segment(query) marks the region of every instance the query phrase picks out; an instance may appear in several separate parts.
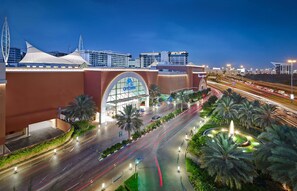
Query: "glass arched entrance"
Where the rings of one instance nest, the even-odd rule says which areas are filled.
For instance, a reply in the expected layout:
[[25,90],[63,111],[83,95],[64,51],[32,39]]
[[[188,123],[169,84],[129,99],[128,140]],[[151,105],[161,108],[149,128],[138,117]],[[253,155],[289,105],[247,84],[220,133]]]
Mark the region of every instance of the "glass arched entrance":
[[149,94],[147,86],[145,82],[141,76],[136,73],[132,72],[127,72],[121,74],[114,79],[109,85],[105,92],[102,100],[101,115],[101,122],[109,121],[120,111],[127,105],[130,104],[137,108],[141,108],[145,109],[149,104],[148,98]]

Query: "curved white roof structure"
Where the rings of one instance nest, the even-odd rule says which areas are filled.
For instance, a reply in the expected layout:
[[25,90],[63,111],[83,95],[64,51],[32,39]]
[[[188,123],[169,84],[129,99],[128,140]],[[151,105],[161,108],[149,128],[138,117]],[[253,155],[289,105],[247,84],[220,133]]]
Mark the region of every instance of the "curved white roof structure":
[[31,45],[30,43],[26,42],[27,48],[27,52],[23,59],[20,62],[20,63],[25,64],[45,64],[64,65],[81,65],[88,62],[86,61],[80,56],[79,52],[75,51],[74,52],[67,55],[66,56],[58,57],[51,55],[40,50]]

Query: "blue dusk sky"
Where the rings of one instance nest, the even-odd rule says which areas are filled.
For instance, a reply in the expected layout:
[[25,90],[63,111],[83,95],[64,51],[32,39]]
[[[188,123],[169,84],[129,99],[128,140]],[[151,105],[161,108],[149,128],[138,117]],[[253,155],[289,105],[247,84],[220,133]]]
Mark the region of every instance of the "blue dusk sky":
[[40,49],[47,51],[57,51],[68,52],[77,48],[79,35],[83,36],[84,48],[95,50],[110,50],[125,53],[131,53],[135,58],[142,52],[160,51],[165,50],[174,51],[185,50],[189,52],[189,60],[197,64],[207,64],[211,66],[222,66],[228,63],[238,66],[242,64],[247,67],[259,68],[272,67],[270,61],[284,61],[289,58],[297,58],[297,0],[152,0],[148,1],[140,0],[50,0],[0,0],[0,22],[3,23],[4,17],[7,16],[10,28],[12,46],[21,48],[25,52],[25,39]]

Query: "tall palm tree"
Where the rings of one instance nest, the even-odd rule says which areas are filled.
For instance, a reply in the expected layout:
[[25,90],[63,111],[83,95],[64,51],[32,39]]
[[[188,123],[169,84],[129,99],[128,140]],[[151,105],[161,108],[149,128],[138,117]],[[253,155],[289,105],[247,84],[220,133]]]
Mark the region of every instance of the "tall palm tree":
[[231,97],[233,100],[235,104],[240,104],[242,103],[247,99],[241,96],[241,95],[234,92],[231,94]]
[[217,104],[217,106],[215,110],[214,109],[214,114],[224,120],[225,122],[229,123],[231,120],[236,119],[238,111],[237,110],[237,104],[235,104],[233,100],[229,97],[223,97]]
[[252,103],[254,107],[260,107],[261,105],[259,100],[254,100]]
[[230,88],[229,88],[223,92],[224,96],[231,96],[233,92],[234,91]]
[[253,117],[255,113],[255,111],[254,107],[252,103],[246,100],[241,104],[239,106],[238,114],[238,118],[242,125],[248,129],[252,127],[253,127]]
[[119,114],[116,115],[117,123],[118,127],[128,132],[128,138],[130,138],[131,131],[135,131],[139,130],[143,123],[142,119],[140,119],[140,115],[136,108],[131,105],[126,105],[123,109],[123,111],[120,111]]
[[208,139],[205,145],[201,149],[201,158],[200,156],[201,167],[206,169],[209,175],[215,177],[215,182],[222,183],[220,184],[226,185],[232,188],[240,189],[243,183],[253,183],[253,178],[257,176],[257,174],[254,168],[251,155],[247,153],[242,152],[242,149],[238,148],[238,146],[228,134],[224,133],[219,133],[212,140]]
[[75,98],[73,102],[70,103],[67,107],[62,110],[62,115],[63,113],[66,117],[66,120],[72,122],[76,121],[77,119],[80,121],[84,120],[88,121],[92,119],[94,116],[96,112],[96,105],[92,98],[93,97],[91,97],[87,95],[80,95]]
[[185,90],[181,90],[178,95],[178,96],[181,101],[181,110],[183,110],[183,104],[188,101],[189,101],[189,97],[188,96],[185,92]]
[[279,182],[288,186],[293,190],[297,190],[297,129],[286,126],[272,125],[271,127],[267,127],[265,132],[262,132],[258,138],[262,143],[254,154],[255,154],[255,163],[258,169],[265,173],[269,173],[275,181],[279,181]]
[[157,98],[158,98],[159,95],[160,97],[160,91],[159,87],[155,84],[153,84],[150,86],[149,93],[149,94],[151,98],[153,104],[155,103]]
[[267,104],[262,105],[262,106],[255,109],[256,111],[253,118],[256,125],[262,129],[264,129],[267,127],[269,127],[278,122],[278,118],[276,115],[276,107],[275,105]]

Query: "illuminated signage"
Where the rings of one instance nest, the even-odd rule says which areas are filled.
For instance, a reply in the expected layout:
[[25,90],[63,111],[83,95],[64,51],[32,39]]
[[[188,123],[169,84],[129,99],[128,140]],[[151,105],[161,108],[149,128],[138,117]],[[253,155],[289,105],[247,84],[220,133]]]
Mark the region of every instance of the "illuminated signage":
[[201,78],[206,78],[206,75],[204,75],[198,74],[198,77]]
[[127,78],[126,85],[127,86],[123,87],[123,91],[135,90],[136,88],[136,87],[133,82],[131,78]]

